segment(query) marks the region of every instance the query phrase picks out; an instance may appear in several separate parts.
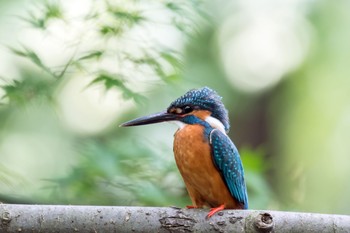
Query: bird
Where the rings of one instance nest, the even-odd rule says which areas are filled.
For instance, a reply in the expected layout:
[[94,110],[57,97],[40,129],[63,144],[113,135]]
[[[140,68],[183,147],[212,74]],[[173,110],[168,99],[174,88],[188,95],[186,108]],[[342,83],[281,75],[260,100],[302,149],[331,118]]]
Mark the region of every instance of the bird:
[[183,95],[172,102],[164,111],[130,120],[120,125],[122,127],[137,126],[165,122],[173,122],[179,126],[174,136],[173,150],[176,163],[184,182],[192,203],[186,208],[200,208],[207,207],[211,208],[207,215],[208,219],[218,212],[225,209],[248,209],[248,198],[242,162],[238,150],[227,134],[230,128],[228,112],[223,103],[222,98],[213,90],[208,87],[204,87],[196,89],[191,89]]

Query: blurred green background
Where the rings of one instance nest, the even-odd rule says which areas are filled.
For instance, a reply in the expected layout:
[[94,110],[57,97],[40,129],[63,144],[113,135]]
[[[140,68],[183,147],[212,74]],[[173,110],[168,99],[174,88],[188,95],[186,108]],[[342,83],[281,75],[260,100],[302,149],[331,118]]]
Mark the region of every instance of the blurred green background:
[[201,1],[197,0],[169,1],[144,0],[122,1],[105,0],[47,1],[0,1],[0,200],[6,203],[42,203],[111,205],[184,206],[190,202],[173,158],[172,141],[176,126],[167,124],[128,128],[117,127],[123,121],[165,109],[170,102],[192,88],[208,86],[219,92],[230,114],[231,126],[230,136],[239,149],[244,165],[251,209],[267,209],[350,214],[350,142],[350,27],[350,1],[312,0],[285,1],[263,0]]

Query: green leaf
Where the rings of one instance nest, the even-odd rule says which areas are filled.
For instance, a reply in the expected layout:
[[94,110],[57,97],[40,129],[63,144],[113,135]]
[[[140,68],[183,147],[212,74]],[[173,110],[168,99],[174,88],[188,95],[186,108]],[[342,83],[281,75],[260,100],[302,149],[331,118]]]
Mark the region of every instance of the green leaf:
[[139,103],[144,102],[146,98],[142,95],[135,92],[134,92],[125,86],[122,80],[124,78],[120,75],[112,75],[105,73],[103,73],[99,75],[91,82],[90,82],[88,86],[90,86],[94,84],[101,83],[105,86],[106,90],[108,90],[112,88],[117,88],[122,91],[123,98],[126,99],[134,99],[135,102]]
[[129,11],[119,8],[115,8],[109,7],[108,10],[120,23],[125,24],[130,27],[140,23],[141,22],[145,20],[145,19],[141,14],[139,11]]
[[25,21],[30,24],[35,28],[38,28],[44,30],[46,29],[48,24],[49,20],[54,19],[59,19],[63,17],[63,12],[61,7],[59,3],[53,2],[45,2],[42,8],[38,6],[37,8],[41,8],[37,10],[43,13],[39,16],[35,15],[32,11],[27,14],[29,15],[24,17],[20,16],[19,18]]
[[81,57],[77,59],[78,61],[85,60],[94,59],[98,59],[105,53],[102,51],[96,50],[98,51],[92,51]]
[[103,83],[107,90],[108,90],[113,87],[118,87],[123,89],[124,87],[124,83],[116,78],[120,78],[117,75],[114,77],[107,74],[100,74],[99,76],[92,81],[89,85],[89,86],[93,84],[99,83]]
[[182,67],[183,65],[180,59],[178,58],[170,52],[161,52],[160,54],[163,59],[165,60],[175,68],[177,69]]
[[43,68],[45,70],[49,69],[42,63],[42,62],[38,55],[32,50],[28,48],[24,47],[23,50],[13,49],[15,48],[10,48],[10,50],[16,54],[16,55],[27,58],[30,60],[35,64],[41,68]]
[[173,2],[167,2],[165,5],[165,7],[173,11],[178,12],[182,11],[181,7],[179,7],[179,5]]
[[42,17],[38,17],[31,12],[30,13],[29,11],[28,16],[19,16],[19,18],[31,25],[35,28],[44,29],[46,29],[47,23],[47,21]]
[[117,25],[115,26],[106,25],[102,25],[100,29],[101,30],[99,30],[102,35],[111,35],[115,36],[122,35],[124,31],[125,30],[121,27]]
[[63,15],[62,10],[59,3],[55,2],[46,2],[44,6],[45,8],[45,18],[46,20],[54,18],[62,18]]
[[51,97],[50,89],[52,82],[49,82],[49,79],[37,79],[37,77],[30,77],[20,81],[16,80],[11,81],[1,87],[5,91],[5,95],[1,98],[7,98],[10,104],[24,104],[37,97],[41,97],[45,96],[46,99],[50,99]]
[[62,77],[65,73],[67,69],[72,62],[73,59],[71,58],[59,73],[58,76],[56,73],[52,72],[50,68],[45,65],[40,58],[34,51],[30,49],[25,47],[21,50],[9,47],[10,50],[17,55],[28,59],[31,61],[40,68],[52,76],[57,79]]

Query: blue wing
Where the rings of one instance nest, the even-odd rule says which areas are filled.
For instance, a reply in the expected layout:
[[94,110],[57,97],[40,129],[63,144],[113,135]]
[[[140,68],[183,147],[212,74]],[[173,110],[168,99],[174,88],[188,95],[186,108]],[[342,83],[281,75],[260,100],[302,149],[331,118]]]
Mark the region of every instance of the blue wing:
[[248,207],[248,199],[246,187],[244,177],[244,172],[240,156],[237,149],[233,143],[228,136],[223,133],[219,130],[213,129],[210,134],[210,140],[212,152],[213,159],[214,163],[220,172],[232,196],[242,204],[246,210]]

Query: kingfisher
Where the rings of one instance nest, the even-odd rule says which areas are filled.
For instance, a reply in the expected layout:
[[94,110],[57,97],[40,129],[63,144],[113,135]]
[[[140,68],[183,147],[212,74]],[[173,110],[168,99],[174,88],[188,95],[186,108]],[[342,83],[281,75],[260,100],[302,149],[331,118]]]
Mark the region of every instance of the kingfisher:
[[202,208],[205,206],[211,208],[206,218],[209,218],[218,212],[224,209],[248,209],[248,198],[244,175],[244,171],[238,150],[227,134],[230,128],[228,112],[221,100],[222,98],[213,90],[207,87],[197,89],[192,89],[171,103],[169,107],[164,111],[135,119],[122,124],[121,127],[143,125],[164,122],[175,122],[179,127],[174,136],[173,150],[176,163],[184,182],[192,203],[188,208]]

